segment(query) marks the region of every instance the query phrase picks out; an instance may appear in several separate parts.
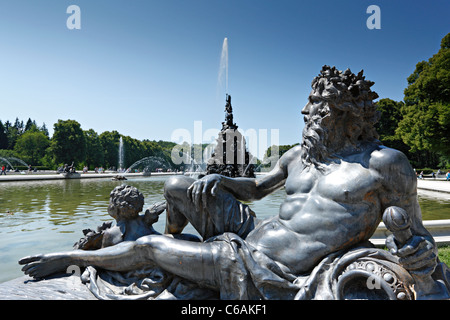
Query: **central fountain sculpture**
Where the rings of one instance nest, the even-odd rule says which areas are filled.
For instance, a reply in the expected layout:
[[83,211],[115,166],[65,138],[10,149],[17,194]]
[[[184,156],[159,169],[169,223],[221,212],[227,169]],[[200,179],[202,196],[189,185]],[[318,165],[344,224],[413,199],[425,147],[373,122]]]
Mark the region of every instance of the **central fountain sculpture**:
[[[97,298],[104,299],[299,299],[391,299],[395,300],[450,299],[450,269],[438,260],[435,241],[422,222],[420,207],[417,200],[417,178],[405,154],[380,144],[374,125],[379,117],[374,100],[379,96],[370,89],[374,83],[365,79],[362,71],[356,75],[348,69],[343,72],[325,65],[312,83],[312,90],[302,111],[305,121],[302,143],[283,154],[272,172],[259,178],[234,178],[212,173],[196,180],[185,176],[173,176],[166,182],[164,193],[166,203],[150,208],[144,216],[139,216],[143,196],[132,188],[122,188],[111,192],[109,213],[117,220],[118,227],[110,231],[102,229],[97,233],[104,233],[95,250],[78,250],[25,257],[19,261],[25,274],[40,279],[76,268],[82,268],[81,280]],[[287,196],[273,217],[260,221],[246,202],[260,199],[283,186]],[[388,251],[375,248],[369,240],[382,219],[392,234],[385,240]],[[159,234],[149,226],[164,209],[166,213],[166,234]],[[191,223],[202,237],[186,236],[182,232],[187,223]],[[230,111],[223,128],[234,126]],[[32,284],[24,283],[18,291],[22,292]],[[87,240],[97,238],[98,234],[92,231]]]
[[222,128],[218,135],[216,147],[207,163],[206,174],[220,174],[229,177],[255,177],[254,170],[254,164],[250,163],[253,158],[247,150],[245,138],[240,132],[237,125],[233,121],[233,111],[231,101],[231,96],[227,94],[226,97],[225,116],[225,120],[222,124]]

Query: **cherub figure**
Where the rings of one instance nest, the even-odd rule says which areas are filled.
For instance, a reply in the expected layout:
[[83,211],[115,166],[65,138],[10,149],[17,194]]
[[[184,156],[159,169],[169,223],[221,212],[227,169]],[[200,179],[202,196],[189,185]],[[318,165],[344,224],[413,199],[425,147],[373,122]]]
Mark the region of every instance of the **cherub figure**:
[[124,241],[134,241],[140,237],[152,234],[160,234],[151,226],[158,221],[158,217],[166,209],[166,202],[155,203],[153,206],[146,210],[144,215],[138,214],[143,210],[144,202],[144,196],[137,188],[127,185],[121,185],[112,190],[109,201],[108,212],[116,221],[115,225],[111,222],[105,223],[101,226],[97,228],[97,232],[89,229],[83,231],[86,236],[73,246],[76,249],[90,250],[104,248],[115,245]]

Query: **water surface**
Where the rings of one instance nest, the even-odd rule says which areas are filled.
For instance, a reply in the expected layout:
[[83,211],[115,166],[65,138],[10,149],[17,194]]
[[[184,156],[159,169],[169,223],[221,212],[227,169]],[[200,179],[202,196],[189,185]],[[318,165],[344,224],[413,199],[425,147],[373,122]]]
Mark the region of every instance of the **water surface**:
[[[144,210],[155,202],[164,201],[163,190],[164,183],[168,177],[154,177],[132,178],[126,181],[112,181],[108,179],[99,179],[43,181],[9,182],[0,184],[0,283],[23,275],[17,261],[24,256],[41,253],[71,250],[74,243],[83,237],[82,229],[95,229],[104,222],[113,220],[107,212],[110,191],[117,186],[125,183],[136,187],[144,194],[145,200]],[[419,192],[419,200],[422,208],[424,220],[441,219],[450,219],[450,195],[431,192]],[[249,203],[259,218],[267,218],[277,213],[285,195],[284,187],[260,201]],[[164,231],[165,218],[164,213],[153,227],[160,232]],[[197,233],[189,224],[185,230],[189,233]]]

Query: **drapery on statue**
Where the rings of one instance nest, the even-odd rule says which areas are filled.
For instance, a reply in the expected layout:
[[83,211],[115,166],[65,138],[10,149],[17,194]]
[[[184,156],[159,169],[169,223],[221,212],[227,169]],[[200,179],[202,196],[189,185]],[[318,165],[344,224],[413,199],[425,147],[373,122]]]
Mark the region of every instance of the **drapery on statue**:
[[[379,117],[373,100],[379,96],[370,89],[374,82],[365,80],[361,72],[355,76],[349,69],[343,72],[325,65],[312,83],[312,91],[302,112],[305,122],[302,144],[285,153],[271,172],[257,180],[252,178],[230,178],[213,174],[196,181],[182,175],[173,177],[166,182],[164,194],[167,201],[166,216],[166,233],[176,235],[190,222],[203,238],[202,242],[189,241],[155,233],[96,250],[78,250],[27,257],[20,260],[25,273],[37,278],[64,271],[70,264],[88,268],[91,281],[96,281],[92,268],[99,268],[122,273],[144,268],[156,270],[161,274],[181,279],[202,290],[214,293],[222,299],[321,299],[374,298],[405,299],[448,298],[450,272],[446,266],[438,261],[436,246],[432,237],[422,224],[420,208],[417,200],[416,177],[404,153],[380,145],[374,126]],[[260,199],[284,185],[287,195],[276,216],[259,222],[250,208],[238,200],[247,201]],[[382,219],[393,232],[386,242],[390,252],[372,247],[367,243]],[[178,293],[169,290],[176,297],[188,297]]]

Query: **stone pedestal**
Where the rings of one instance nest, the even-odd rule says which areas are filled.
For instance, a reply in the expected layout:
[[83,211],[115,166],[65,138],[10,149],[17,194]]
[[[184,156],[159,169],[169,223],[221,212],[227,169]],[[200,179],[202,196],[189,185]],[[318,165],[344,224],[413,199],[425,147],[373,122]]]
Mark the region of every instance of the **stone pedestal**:
[[96,300],[95,296],[90,291],[85,284],[82,283],[79,275],[66,275],[59,275],[43,280],[37,281],[28,276],[20,277],[0,284],[0,299],[5,300]]

